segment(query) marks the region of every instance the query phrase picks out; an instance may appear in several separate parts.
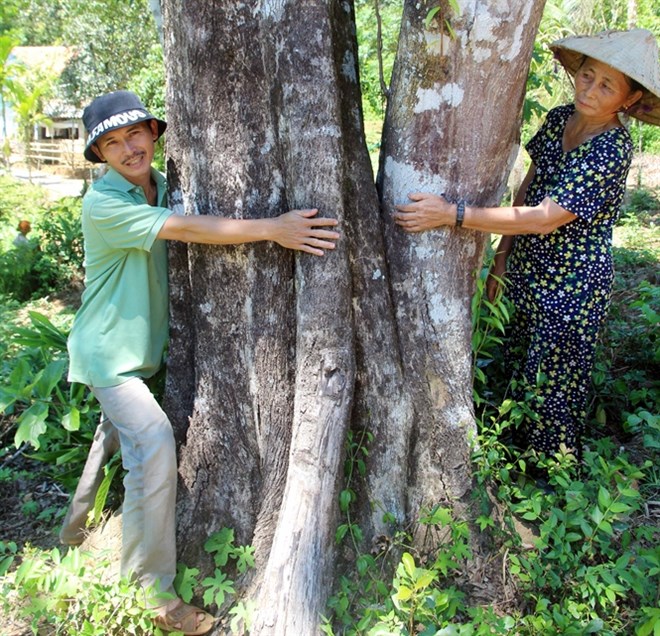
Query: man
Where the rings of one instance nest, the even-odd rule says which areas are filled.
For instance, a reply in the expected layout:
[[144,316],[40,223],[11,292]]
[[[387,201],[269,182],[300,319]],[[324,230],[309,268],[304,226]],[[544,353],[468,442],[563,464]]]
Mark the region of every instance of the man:
[[134,575],[148,592],[148,602],[158,610],[157,625],[163,630],[203,635],[213,627],[212,616],[175,598],[164,603],[156,592],[174,593],[172,585],[176,571],[175,514],[177,468],[175,443],[170,423],[144,382],[159,370],[167,337],[167,312],[168,308],[166,240],[213,244],[236,244],[269,239],[283,246],[321,256],[324,249],[333,249],[339,234],[325,227],[337,225],[335,219],[315,218],[317,210],[294,210],[273,219],[240,220],[208,216],[178,216],[166,207],[166,180],[151,167],[155,144],[167,125],[150,114],[133,92],[119,91],[98,97],[84,111],[83,120],[89,135],[84,155],[89,161],[109,164],[108,173],[91,187],[83,201],[82,225],[85,243],[86,288],[69,337],[70,368],[69,381],[88,384],[104,412],[81,480],[60,533],[64,543],[81,543],[84,523],[98,487],[100,465],[120,444],[126,476],[123,510],[122,575]]

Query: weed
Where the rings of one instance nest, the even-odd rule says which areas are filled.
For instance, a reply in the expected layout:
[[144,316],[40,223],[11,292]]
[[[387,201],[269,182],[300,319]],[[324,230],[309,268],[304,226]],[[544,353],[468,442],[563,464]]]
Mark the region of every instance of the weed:
[[[16,544],[0,542],[0,605],[6,614],[29,622],[35,634],[45,625],[56,629],[56,633],[81,633],[91,636],[104,636],[109,633],[145,634],[154,633],[158,636],[163,633],[152,625],[153,611],[144,606],[144,593],[136,582],[123,578],[116,582],[104,581],[111,561],[71,547],[63,556],[58,549],[45,551],[27,546],[20,555]],[[203,589],[204,604],[222,606],[229,603],[229,597],[234,594],[234,583],[222,569],[231,562],[239,573],[255,565],[252,546],[235,546],[233,530],[225,528],[208,538],[204,549],[213,556],[217,567],[214,575],[199,582],[199,570],[179,564],[175,587],[183,601],[190,602],[197,591]],[[249,628],[255,608],[254,603],[248,601],[239,603],[230,609],[232,633],[245,633]],[[20,558],[20,565],[12,568]]]
[[[594,374],[594,415],[609,410],[614,400],[623,417],[618,419],[628,434],[643,441],[633,457],[607,436],[589,438],[581,463],[566,450],[546,458],[511,446],[511,433],[524,418],[532,417],[533,394],[519,402],[511,399],[509,381],[501,367],[501,341],[511,309],[501,297],[492,303],[484,299],[487,265],[481,270],[473,303],[474,336],[473,340],[475,401],[479,433],[472,456],[475,464],[475,496],[481,503],[481,513],[475,521],[505,552],[503,568],[519,594],[519,606],[506,614],[487,607],[470,606],[461,591],[452,583],[452,577],[465,569],[471,558],[467,522],[453,518],[449,509],[440,507],[422,513],[420,523],[441,529],[450,540],[439,542],[432,558],[414,553],[405,534],[396,534],[394,551],[403,553],[390,580],[382,557],[360,554],[356,542],[356,576],[343,577],[328,604],[329,616],[323,618],[322,633],[372,636],[426,634],[468,635],[515,634],[522,636],[604,634],[653,634],[660,628],[657,582],[660,578],[659,529],[645,522],[645,498],[660,489],[660,474],[657,469],[660,440],[659,402],[656,382],[658,287],[646,273],[658,265],[655,253],[620,249],[619,262],[625,258],[615,289],[612,321],[608,324]],[[348,438],[347,485],[339,505],[346,518],[338,536],[359,535],[349,514],[354,497],[350,484],[361,445],[352,437]],[[524,544],[516,528],[519,519],[536,528],[534,545]],[[530,460],[547,471],[548,483],[543,486],[527,476]],[[500,515],[492,515],[493,493]],[[628,223],[641,227],[638,217]]]
[[[16,328],[13,342],[23,347],[5,367],[4,386],[0,386],[0,411],[14,418],[15,424],[14,444],[18,447],[32,446],[35,450],[28,456],[61,468],[56,471],[56,475],[71,485],[86,458],[88,445],[97,422],[99,411],[98,406],[87,388],[79,384],[68,384],[66,377],[67,360],[66,347],[67,333],[56,327],[44,316],[35,312],[30,312],[31,328]],[[42,440],[47,440],[47,448],[42,448]]]

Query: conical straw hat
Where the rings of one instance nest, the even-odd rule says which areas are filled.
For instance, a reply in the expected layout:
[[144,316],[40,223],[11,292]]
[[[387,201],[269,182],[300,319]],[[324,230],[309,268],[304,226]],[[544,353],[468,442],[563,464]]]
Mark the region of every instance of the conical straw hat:
[[598,60],[618,70],[634,80],[647,89],[643,97],[627,111],[629,115],[651,124],[660,125],[660,68],[658,58],[658,45],[655,37],[650,31],[643,29],[632,29],[627,31],[607,31],[591,36],[571,36],[554,42],[549,46],[560,62],[571,75],[575,75],[585,56]]

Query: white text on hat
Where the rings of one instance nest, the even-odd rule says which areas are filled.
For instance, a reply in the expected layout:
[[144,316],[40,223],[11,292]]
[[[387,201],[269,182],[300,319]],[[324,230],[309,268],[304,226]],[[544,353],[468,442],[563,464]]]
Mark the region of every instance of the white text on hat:
[[124,126],[128,124],[148,117],[147,113],[141,110],[134,109],[123,113],[115,114],[99,123],[90,133],[90,141],[93,140],[103,132],[111,128]]

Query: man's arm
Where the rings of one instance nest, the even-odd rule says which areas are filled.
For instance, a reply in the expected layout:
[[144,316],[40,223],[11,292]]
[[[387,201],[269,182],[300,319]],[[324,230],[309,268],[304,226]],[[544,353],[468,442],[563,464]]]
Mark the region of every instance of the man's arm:
[[314,218],[318,211],[313,210],[293,210],[275,218],[259,219],[232,219],[207,215],[189,216],[171,215],[166,221],[158,234],[159,239],[184,241],[182,242],[226,245],[269,240],[289,249],[299,250],[320,256],[324,254],[324,249],[334,249],[339,234],[334,231],[320,228],[337,226],[337,220],[329,218]]

